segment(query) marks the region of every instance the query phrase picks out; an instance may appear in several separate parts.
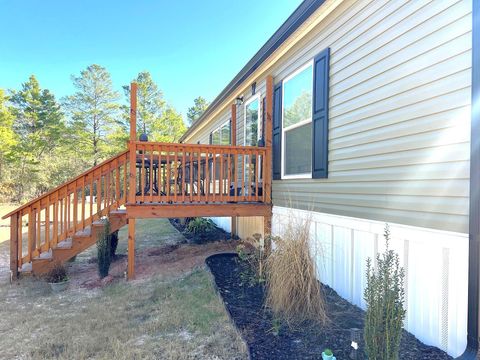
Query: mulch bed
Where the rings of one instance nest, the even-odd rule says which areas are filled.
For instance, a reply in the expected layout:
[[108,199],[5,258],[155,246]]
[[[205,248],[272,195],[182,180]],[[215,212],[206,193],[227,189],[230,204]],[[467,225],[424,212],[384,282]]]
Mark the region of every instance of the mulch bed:
[[187,223],[187,220],[183,223],[177,218],[172,218],[174,219],[169,219],[171,224],[186,238],[189,243],[199,244],[203,244],[208,242],[228,240],[231,239],[231,234],[216,226],[212,230],[196,234],[195,235],[185,231]]
[[[247,343],[251,359],[321,359],[321,354],[324,349],[330,348],[338,360],[354,358],[359,359],[367,359],[361,350],[357,351],[357,356],[353,357],[351,342],[351,328],[363,329],[364,313],[361,309],[343,299],[330,287],[322,285],[330,320],[329,324],[322,326],[311,324],[305,324],[297,329],[293,330],[282,324],[278,335],[273,334],[272,328],[274,323],[272,314],[264,306],[265,289],[262,284],[245,281],[246,275],[252,270],[234,254],[218,254],[207,258],[206,262],[214,277],[217,289],[222,297],[228,312]],[[401,342],[400,359],[431,360],[452,358],[437,348],[425,345],[408,332],[404,331]],[[364,349],[363,334],[360,333],[359,349]]]

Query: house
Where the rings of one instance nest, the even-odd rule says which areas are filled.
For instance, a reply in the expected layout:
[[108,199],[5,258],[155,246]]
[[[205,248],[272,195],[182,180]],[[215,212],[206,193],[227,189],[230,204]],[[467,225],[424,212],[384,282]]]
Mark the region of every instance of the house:
[[305,0],[215,99],[200,119],[191,126],[178,145],[138,141],[136,131],[136,86],[132,83],[130,141],[127,150],[4,216],[11,218],[10,255],[12,276],[22,272],[43,273],[56,261],[65,261],[95,243],[96,233],[103,228],[102,216],[109,216],[112,232],[128,223],[128,278],[135,278],[135,222],[136,218],[204,216],[214,218],[219,225],[245,238],[256,232],[282,234],[282,224],[292,216],[312,219],[312,236],[320,280],[354,304],[364,307],[365,261],[383,248],[384,223],[389,223],[393,237],[391,246],[399,253],[406,272],[406,329],[424,342],[444,349],[450,354],[472,360],[477,355],[479,334],[480,164],[480,50],[480,8],[477,0],[391,1]]
[[[424,342],[443,349],[453,356],[463,354],[467,344],[467,314],[472,317],[469,324],[469,347],[477,343],[478,294],[478,284],[469,285],[469,239],[472,223],[478,224],[479,209],[469,210],[469,201],[478,205],[478,198],[470,198],[478,189],[478,176],[470,178],[470,168],[479,154],[470,153],[470,137],[472,93],[472,69],[478,94],[478,48],[474,51],[477,69],[472,68],[472,1],[377,1],[305,0],[216,98],[204,114],[180,140],[185,143],[222,144],[253,146],[264,143],[272,126],[273,181],[272,186],[272,233],[281,234],[282,224],[291,216],[311,219],[320,279],[352,303],[364,308],[365,265],[367,257],[371,257],[384,246],[383,235],[384,224],[389,222],[393,236],[392,247],[399,253],[406,272],[407,315],[404,327]],[[263,220],[259,217],[214,218],[218,224],[244,238],[263,231]],[[273,77],[273,122],[270,126],[266,110],[269,94],[268,74]],[[478,247],[474,249],[470,262],[478,262]],[[477,282],[478,268],[470,276]],[[477,23],[474,36],[479,40]]]

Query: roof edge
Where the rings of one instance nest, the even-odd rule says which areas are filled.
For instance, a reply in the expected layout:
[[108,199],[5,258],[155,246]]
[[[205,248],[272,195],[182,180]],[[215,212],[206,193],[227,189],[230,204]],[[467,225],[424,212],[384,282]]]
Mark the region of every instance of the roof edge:
[[213,111],[216,107],[235,91],[235,89],[249,77],[267,58],[285,42],[288,37],[296,31],[326,0],[304,0],[297,8],[247,63],[233,79],[229,83],[212,102],[199,119],[195,121],[180,139],[180,142],[182,142],[198,128]]

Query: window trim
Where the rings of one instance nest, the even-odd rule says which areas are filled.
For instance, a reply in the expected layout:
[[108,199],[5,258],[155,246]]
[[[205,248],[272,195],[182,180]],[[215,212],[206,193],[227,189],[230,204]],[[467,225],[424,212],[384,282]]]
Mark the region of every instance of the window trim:
[[260,94],[258,93],[248,99],[244,104],[244,109],[243,107],[244,115],[243,114],[244,122],[243,146],[251,146],[246,144],[246,127],[247,113],[246,109],[248,105],[249,105],[256,100],[258,100],[258,107],[257,114],[258,112],[257,121],[257,143],[261,138],[261,128],[260,130],[261,122],[261,111],[260,113],[261,107]]
[[[285,104],[284,99],[285,92],[284,88],[286,83],[290,80],[309,67],[312,67],[312,109],[313,107],[313,100],[314,74],[314,59],[311,59],[306,63],[298,68],[282,80],[282,100],[281,119],[282,119],[281,128],[281,179],[312,179],[312,170],[308,173],[285,175],[285,132],[299,127],[311,123],[313,127],[313,111],[310,119],[306,119],[301,121],[286,128],[284,127],[285,121],[284,112],[285,108]],[[313,161],[313,155],[312,157],[312,163]]]

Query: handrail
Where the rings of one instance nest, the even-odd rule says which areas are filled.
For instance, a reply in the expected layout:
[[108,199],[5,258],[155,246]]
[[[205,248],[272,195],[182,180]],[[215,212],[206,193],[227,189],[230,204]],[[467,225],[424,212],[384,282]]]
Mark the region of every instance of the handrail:
[[127,155],[127,159],[129,150],[125,150],[112,158],[110,158],[84,172],[76,177],[60,185],[39,197],[32,200],[3,216],[2,219],[6,219],[16,213],[17,213],[26,208],[49,196],[63,188],[72,184],[83,177],[95,171],[118,158],[122,157],[123,155]]
[[[129,163],[129,151],[127,150],[107,160],[43,195],[27,203],[6,215],[2,218],[10,218],[10,267],[15,276],[24,263],[29,262],[54,248],[61,242],[90,226],[97,220],[123,205],[127,202]],[[26,237],[24,242],[24,227],[26,227]]]

